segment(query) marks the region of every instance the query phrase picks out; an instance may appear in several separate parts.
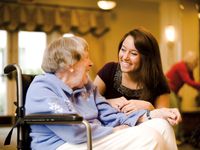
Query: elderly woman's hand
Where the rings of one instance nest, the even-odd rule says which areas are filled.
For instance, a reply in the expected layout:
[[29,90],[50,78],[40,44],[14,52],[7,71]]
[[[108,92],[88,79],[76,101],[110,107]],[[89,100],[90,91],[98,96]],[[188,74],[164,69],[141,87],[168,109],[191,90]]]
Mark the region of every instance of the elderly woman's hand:
[[155,109],[150,112],[151,117],[154,118],[161,118],[165,119],[172,125],[176,125],[180,122],[182,121],[181,115],[178,109],[176,108],[163,108],[159,109]]
[[113,130],[114,132],[120,130],[127,128],[129,128],[129,126],[127,125],[120,125],[113,128]]

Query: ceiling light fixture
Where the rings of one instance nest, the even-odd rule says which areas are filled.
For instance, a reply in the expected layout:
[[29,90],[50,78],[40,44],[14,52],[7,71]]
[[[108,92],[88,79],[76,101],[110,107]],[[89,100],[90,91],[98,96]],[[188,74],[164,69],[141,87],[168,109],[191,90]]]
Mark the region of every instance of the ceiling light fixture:
[[71,32],[67,33],[66,33],[62,36],[65,37],[71,37],[76,36]]
[[97,3],[98,7],[101,9],[106,10],[110,10],[114,8],[115,6],[116,8],[116,2],[112,0],[99,0]]
[[170,42],[174,42],[175,40],[175,27],[171,25],[168,25],[165,29],[165,33],[167,41]]

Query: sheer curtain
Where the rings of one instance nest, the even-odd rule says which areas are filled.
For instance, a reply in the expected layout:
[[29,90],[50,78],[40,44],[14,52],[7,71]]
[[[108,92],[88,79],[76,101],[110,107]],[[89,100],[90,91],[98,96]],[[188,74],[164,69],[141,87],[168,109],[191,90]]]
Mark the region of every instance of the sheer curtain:
[[105,23],[105,17],[110,12],[103,11],[96,9],[92,9],[90,10],[86,9],[58,6],[51,5],[33,4],[6,3],[0,2],[0,28],[9,31],[15,31],[19,30],[28,31],[42,31],[48,33],[55,31],[57,31],[64,34],[64,33],[72,31],[81,35],[91,34],[96,37],[100,37],[109,30],[109,29]]

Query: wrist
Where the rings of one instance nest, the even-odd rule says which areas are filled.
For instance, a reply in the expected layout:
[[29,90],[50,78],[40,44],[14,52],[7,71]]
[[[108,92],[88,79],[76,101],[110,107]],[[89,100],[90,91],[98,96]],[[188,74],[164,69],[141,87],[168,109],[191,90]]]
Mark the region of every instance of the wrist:
[[147,120],[151,120],[152,118],[150,113],[152,112],[148,110],[147,109],[146,116]]

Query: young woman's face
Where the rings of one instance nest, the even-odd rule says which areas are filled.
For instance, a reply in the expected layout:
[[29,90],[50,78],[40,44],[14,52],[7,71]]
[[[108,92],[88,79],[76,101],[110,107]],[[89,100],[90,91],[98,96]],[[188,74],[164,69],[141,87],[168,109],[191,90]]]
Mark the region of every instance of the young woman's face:
[[81,60],[74,64],[73,69],[74,67],[74,75],[76,78],[77,87],[80,88],[84,86],[84,85],[88,83],[88,74],[93,64],[89,57],[89,55],[87,51],[85,51],[81,59]]
[[133,37],[129,36],[127,36],[124,41],[123,40],[122,46],[119,52],[119,61],[121,69],[121,71],[127,73],[137,71],[139,69],[140,65],[141,56],[137,49],[135,48],[134,41]]

